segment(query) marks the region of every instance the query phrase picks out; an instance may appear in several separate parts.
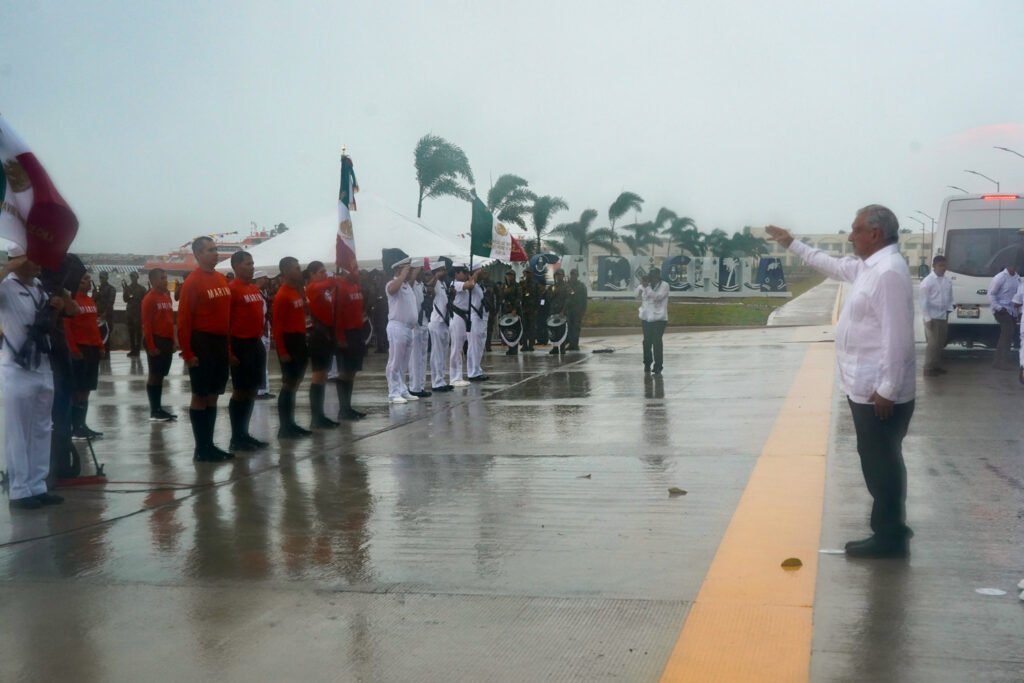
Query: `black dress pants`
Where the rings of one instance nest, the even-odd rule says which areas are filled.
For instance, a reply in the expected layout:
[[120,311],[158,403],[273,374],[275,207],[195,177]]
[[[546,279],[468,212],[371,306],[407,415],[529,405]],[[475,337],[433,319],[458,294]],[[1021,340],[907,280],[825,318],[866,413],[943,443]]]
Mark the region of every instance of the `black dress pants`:
[[643,339],[642,345],[643,349],[643,360],[645,367],[649,367],[653,364],[653,370],[660,371],[663,367],[663,334],[668,321],[660,320],[658,321],[642,321]]
[[882,540],[898,540],[907,537],[910,531],[905,522],[905,508],[907,477],[902,451],[902,441],[906,435],[915,405],[913,400],[895,405],[891,416],[883,421],[874,414],[874,404],[855,403],[847,399],[851,408],[857,439],[857,448],[866,485],[873,499],[870,524],[872,531]]

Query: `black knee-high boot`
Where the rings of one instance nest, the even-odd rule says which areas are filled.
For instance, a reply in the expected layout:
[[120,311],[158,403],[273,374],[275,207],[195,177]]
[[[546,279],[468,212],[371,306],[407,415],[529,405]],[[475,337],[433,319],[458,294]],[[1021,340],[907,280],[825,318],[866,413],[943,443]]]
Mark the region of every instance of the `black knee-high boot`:
[[206,440],[209,445],[214,445],[214,436],[217,410],[217,406],[208,406],[205,410],[206,416],[204,425],[206,434]]
[[336,383],[336,388],[339,405],[339,414],[344,413],[351,408],[351,402],[353,383],[351,380],[338,379]]
[[312,383],[309,391],[312,421],[315,424],[319,419],[324,417],[325,391],[325,385]]
[[232,443],[240,441],[245,436],[247,432],[243,421],[245,417],[245,402],[231,398],[228,405],[229,418],[231,429],[231,439]]
[[155,416],[160,408],[160,397],[162,386],[146,384],[146,390],[150,406],[151,416]]
[[282,388],[278,394],[277,409],[279,420],[279,429],[287,429],[291,424],[291,420],[289,416],[288,406],[289,402],[289,395],[294,393]]
[[189,408],[189,418],[194,438],[195,446],[197,452],[206,447],[205,434],[205,429],[204,425],[206,417],[206,409],[197,410]]

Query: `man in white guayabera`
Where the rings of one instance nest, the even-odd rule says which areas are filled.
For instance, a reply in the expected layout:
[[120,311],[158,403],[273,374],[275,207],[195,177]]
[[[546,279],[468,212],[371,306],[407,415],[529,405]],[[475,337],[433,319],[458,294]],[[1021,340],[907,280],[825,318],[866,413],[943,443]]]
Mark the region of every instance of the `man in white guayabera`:
[[864,479],[873,500],[870,522],[873,536],[846,544],[846,555],[861,558],[907,557],[911,532],[905,523],[906,471],[901,449],[915,406],[915,366],[913,320],[914,312],[913,287],[906,262],[898,251],[899,221],[887,207],[872,204],[857,212],[849,238],[856,257],[835,258],[796,240],[783,228],[767,226],[770,237],[824,274],[850,284],[835,332],[839,382],[851,409]]

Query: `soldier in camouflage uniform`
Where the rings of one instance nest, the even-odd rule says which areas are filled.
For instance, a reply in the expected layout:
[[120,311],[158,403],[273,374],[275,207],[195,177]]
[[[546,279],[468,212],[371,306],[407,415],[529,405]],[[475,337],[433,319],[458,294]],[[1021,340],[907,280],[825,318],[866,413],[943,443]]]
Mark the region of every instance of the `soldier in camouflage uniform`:
[[539,301],[541,294],[539,286],[534,280],[528,268],[522,275],[519,285],[518,292],[521,310],[519,314],[522,322],[523,336],[520,346],[524,352],[534,352],[537,321],[539,314]]
[[566,310],[568,321],[568,333],[566,341],[563,346],[566,350],[579,351],[579,340],[583,316],[587,307],[588,293],[585,284],[579,280],[577,269],[572,269],[570,273],[568,284],[568,300]]
[[[520,315],[522,325],[522,318],[520,314],[520,302],[519,289],[515,280],[515,272],[510,270],[505,275],[505,281],[501,287],[499,302],[499,316],[494,317],[510,315]],[[512,346],[507,349],[506,355],[518,355],[518,346]]]

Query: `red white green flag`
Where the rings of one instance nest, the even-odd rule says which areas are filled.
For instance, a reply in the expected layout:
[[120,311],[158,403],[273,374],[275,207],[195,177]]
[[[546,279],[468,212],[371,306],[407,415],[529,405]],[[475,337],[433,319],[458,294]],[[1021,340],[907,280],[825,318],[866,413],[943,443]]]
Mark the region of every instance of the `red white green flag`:
[[356,257],[351,211],[356,210],[355,194],[359,189],[356,179],[351,158],[343,154],[341,160],[341,174],[338,209],[338,229],[336,241],[336,263],[338,267],[351,273],[358,273],[358,265]]
[[78,219],[53,184],[41,163],[4,119],[0,116],[0,236],[24,247],[28,258],[46,269],[57,270],[77,233]]

